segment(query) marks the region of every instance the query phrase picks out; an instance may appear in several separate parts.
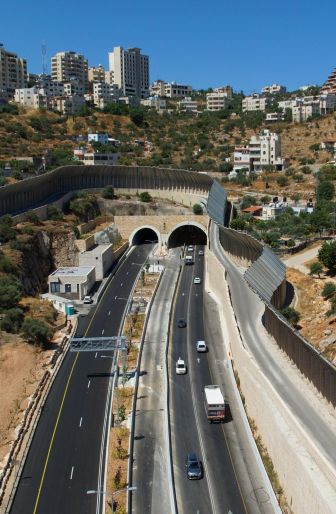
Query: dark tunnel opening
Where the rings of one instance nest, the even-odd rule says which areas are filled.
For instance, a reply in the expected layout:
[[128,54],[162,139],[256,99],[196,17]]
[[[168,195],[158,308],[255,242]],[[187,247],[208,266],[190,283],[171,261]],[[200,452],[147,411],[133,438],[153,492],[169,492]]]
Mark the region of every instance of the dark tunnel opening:
[[191,244],[192,245],[207,245],[207,237],[203,230],[193,225],[184,225],[174,230],[170,235],[167,244],[168,248],[174,248],[180,246]]
[[132,244],[134,245],[138,245],[150,243],[156,243],[158,242],[158,238],[157,234],[153,229],[149,228],[140,228],[134,235],[132,240]]

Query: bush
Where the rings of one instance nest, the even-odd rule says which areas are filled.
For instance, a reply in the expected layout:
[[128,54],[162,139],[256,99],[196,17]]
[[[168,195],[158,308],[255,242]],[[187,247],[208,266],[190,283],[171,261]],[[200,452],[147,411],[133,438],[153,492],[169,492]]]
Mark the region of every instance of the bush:
[[18,279],[11,275],[0,276],[0,311],[8,309],[15,307],[20,300],[22,296],[22,287]]
[[194,204],[193,207],[193,212],[195,215],[199,215],[203,214],[203,210],[200,204]]
[[277,178],[277,182],[280,187],[284,187],[288,185],[289,183],[288,179],[284,176],[281,176]]
[[28,341],[42,346],[46,346],[49,340],[52,335],[52,331],[50,327],[44,322],[40,320],[28,317],[24,321],[22,327],[22,331],[24,338]]
[[241,231],[245,230],[246,226],[246,222],[242,219],[241,218],[237,218],[233,220],[232,220],[230,224],[230,228],[237,230],[241,230]]
[[329,181],[323,181],[318,185],[317,192],[317,197],[319,201],[322,200],[332,200],[335,190],[333,183]]
[[319,250],[318,255],[318,260],[325,266],[330,270],[334,269],[336,265],[336,241],[327,242],[327,241],[323,243],[323,244]]
[[48,205],[47,210],[47,219],[55,221],[62,221],[64,216],[62,211],[56,207],[52,205]]
[[14,333],[18,332],[21,326],[24,315],[22,309],[18,308],[13,308],[3,312],[1,321],[0,322],[0,329],[7,332]]
[[102,197],[106,199],[113,199],[114,197],[114,190],[113,186],[108,186],[103,190],[102,195]]
[[319,279],[321,274],[323,270],[322,264],[318,261],[315,262],[313,262],[310,266],[310,273],[308,273],[312,276],[313,275],[318,275]]
[[229,173],[231,170],[232,172],[233,167],[232,163],[228,162],[226,162],[219,165],[219,170],[220,172]]
[[8,259],[5,255],[1,254],[0,257],[0,272],[7,273],[13,273],[13,275],[16,271],[16,267],[15,266],[10,259]]
[[298,311],[291,307],[288,307],[281,309],[281,313],[291,324],[296,325],[300,319],[300,315]]
[[139,198],[141,202],[143,202],[147,203],[152,201],[152,198],[150,194],[146,191],[141,193],[140,192]]
[[36,225],[40,224],[39,223],[39,219],[38,215],[33,211],[31,210],[26,213],[26,220]]
[[334,283],[332,282],[327,282],[324,286],[323,291],[322,289],[321,296],[325,299],[327,299],[335,295],[336,289],[336,287]]

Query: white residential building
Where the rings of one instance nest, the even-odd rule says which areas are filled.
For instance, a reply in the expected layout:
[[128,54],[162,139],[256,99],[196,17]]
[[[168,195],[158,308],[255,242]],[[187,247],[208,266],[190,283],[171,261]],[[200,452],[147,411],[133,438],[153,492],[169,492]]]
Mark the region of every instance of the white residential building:
[[320,106],[316,103],[304,104],[306,103],[298,103],[298,104],[292,107],[292,118],[293,122],[300,123],[306,121],[310,118],[314,116],[322,114],[321,113]]
[[8,99],[14,96],[16,89],[21,89],[26,86],[27,78],[27,64],[26,60],[17,56],[17,54],[7,51],[1,43],[0,46],[0,90],[3,96]]
[[287,91],[285,86],[277,84],[275,84],[268,86],[264,86],[261,91],[263,95],[264,94],[283,94]]
[[281,157],[281,140],[280,135],[265,129],[258,135],[253,135],[250,139],[249,144],[244,146],[236,146],[234,153],[234,171],[238,171],[243,169],[247,169],[252,172],[261,172],[267,165],[273,165],[276,170],[281,170],[284,168],[285,162]]
[[24,106],[29,107],[36,109],[43,107],[47,108],[47,98],[39,92],[38,88],[34,86],[35,87],[29,88],[16,89],[15,92],[14,101],[19,104]]
[[76,79],[84,85],[85,93],[88,89],[88,60],[82,55],[72,51],[67,52],[59,52],[51,58],[51,73],[53,81],[68,82],[72,79]]
[[105,105],[112,102],[117,100],[119,95],[119,89],[117,85],[111,85],[105,82],[95,82],[93,85],[93,99],[94,105],[100,108],[104,108]]
[[85,91],[85,87],[84,84],[76,79],[73,79],[68,82],[64,82],[63,84],[64,88],[64,96],[80,95],[84,95]]
[[109,137],[107,133],[100,133],[96,132],[98,133],[89,133],[88,136],[88,141],[89,143],[94,142],[100,143],[104,145],[108,144]]
[[83,96],[75,95],[70,96],[64,96],[54,97],[50,99],[50,102],[52,109],[60,112],[63,114],[70,115],[74,114],[77,109],[85,105],[85,100]]
[[206,95],[207,105],[207,110],[210,111],[217,111],[225,109],[228,105],[229,103],[229,99],[226,93],[222,92],[212,92],[214,93],[209,93]]
[[149,98],[141,100],[141,105],[143,105],[147,107],[153,108],[158,112],[162,112],[166,111],[166,100],[158,96],[150,96]]
[[99,64],[98,66],[94,67],[89,67],[88,70],[88,78],[89,82],[105,82],[105,75],[106,73],[104,68],[103,65]]
[[109,71],[105,71],[105,77],[103,81],[100,82],[105,82],[111,86],[114,85],[114,72],[110,70]]
[[262,218],[265,220],[273,220],[282,214],[282,213],[288,206],[287,202],[280,202],[276,201],[278,202],[272,202],[268,204],[263,205],[262,210]]
[[119,157],[117,153],[110,153],[92,152],[88,152],[84,154],[84,165],[116,165],[118,162],[118,157]]
[[258,94],[254,94],[252,95],[244,98],[242,102],[242,108],[243,112],[250,111],[265,111],[267,106],[268,105],[269,105],[271,101],[269,97],[263,97]]
[[149,56],[141,54],[140,48],[132,48],[125,50],[121,47],[115,47],[111,53],[109,53],[109,70],[114,72],[114,84],[117,84],[123,96],[135,96],[139,98],[146,98],[149,94]]
[[325,115],[335,111],[336,109],[336,95],[329,93],[323,93],[316,96],[311,96],[297,97],[292,99],[279,102],[279,106],[284,111],[287,109],[292,109],[293,117],[293,121],[298,123],[303,122],[315,115]]
[[185,98],[181,100],[177,103],[178,107],[178,110],[181,111],[196,113],[198,112],[198,105],[196,101],[193,101],[191,97],[185,97]]
[[170,98],[180,98],[184,97],[189,96],[192,94],[192,86],[188,85],[177,84],[176,82],[173,82],[169,83],[165,83],[164,88],[165,92],[164,95]]
[[214,88],[213,92],[216,93],[223,93],[229,100],[232,99],[233,95],[233,89],[231,86],[227,85],[226,86],[218,87],[219,88]]
[[284,121],[284,118],[285,116],[283,112],[273,112],[271,113],[267,113],[266,116],[266,122],[275,122]]
[[150,90],[150,94],[155,96],[164,97],[165,95],[165,85],[168,84],[164,81],[162,80],[157,80],[151,85]]

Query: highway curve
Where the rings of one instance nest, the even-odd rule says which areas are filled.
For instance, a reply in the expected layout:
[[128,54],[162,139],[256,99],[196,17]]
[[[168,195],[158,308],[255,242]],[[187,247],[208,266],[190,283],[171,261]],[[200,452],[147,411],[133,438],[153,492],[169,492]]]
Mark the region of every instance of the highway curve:
[[[106,414],[106,401],[112,361],[108,358],[100,358],[99,353],[74,354],[68,353],[60,369],[49,394],[34,436],[11,509],[11,514],[99,514],[104,501],[102,497],[99,507],[96,495],[87,495],[85,491],[98,488],[98,477],[100,472],[104,473],[102,436]],[[99,336],[110,336],[118,334],[125,307],[137,275],[153,246],[143,245],[132,250],[110,282],[101,300],[90,318],[81,318],[76,335]]]

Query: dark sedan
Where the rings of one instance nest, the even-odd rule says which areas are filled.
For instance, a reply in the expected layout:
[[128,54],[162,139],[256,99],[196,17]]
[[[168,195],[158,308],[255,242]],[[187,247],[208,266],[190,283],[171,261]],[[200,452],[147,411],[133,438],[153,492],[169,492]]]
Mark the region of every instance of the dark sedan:
[[195,453],[189,453],[187,456],[186,460],[187,476],[189,480],[197,480],[202,478],[203,476],[203,471],[202,464]]
[[178,318],[177,326],[180,328],[185,328],[187,324],[186,323],[185,319],[181,318],[179,320]]

